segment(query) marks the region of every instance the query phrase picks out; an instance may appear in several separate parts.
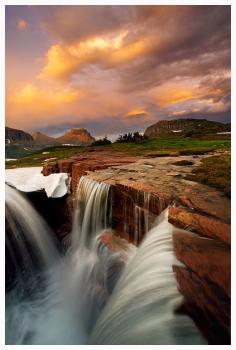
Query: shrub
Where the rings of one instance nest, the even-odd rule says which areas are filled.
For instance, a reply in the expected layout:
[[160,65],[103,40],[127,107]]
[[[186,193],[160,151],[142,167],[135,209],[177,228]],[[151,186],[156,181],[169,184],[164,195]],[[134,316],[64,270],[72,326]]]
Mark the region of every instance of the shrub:
[[98,146],[111,144],[111,141],[107,139],[107,137],[106,135],[103,139],[99,139],[95,141],[90,145],[92,146]]
[[121,135],[119,135],[118,139],[115,141],[118,143],[140,143],[147,140],[149,138],[145,135],[143,135],[138,132],[133,132],[135,133],[128,133]]

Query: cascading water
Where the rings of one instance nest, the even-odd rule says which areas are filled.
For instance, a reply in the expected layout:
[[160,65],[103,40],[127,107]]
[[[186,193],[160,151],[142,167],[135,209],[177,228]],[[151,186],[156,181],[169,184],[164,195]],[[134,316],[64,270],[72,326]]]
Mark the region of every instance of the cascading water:
[[141,236],[145,235],[149,230],[149,212],[150,198],[150,194],[149,192],[145,192],[141,195],[143,195],[143,207],[136,205],[134,207],[135,229],[134,236],[135,245],[139,245]]
[[173,227],[168,221],[168,211],[167,210],[158,217],[156,225],[148,234],[141,244],[136,254],[126,267],[114,290],[112,295],[96,325],[89,341],[93,344],[118,344],[122,345],[143,344],[204,344],[205,342],[189,317],[175,313],[178,306],[181,305],[182,297],[178,291],[172,266],[181,264],[174,257],[172,245],[172,235]]
[[7,259],[6,264],[8,269],[10,264],[10,271],[6,269],[6,274],[9,280],[8,287],[6,294],[6,343],[24,343],[30,332],[30,324],[34,314],[33,306],[35,302],[35,297],[40,298],[51,270],[55,265],[59,266],[60,262],[59,253],[51,231],[47,225],[30,204],[18,191],[6,185],[5,191],[6,195],[6,255]]
[[[168,223],[165,214],[151,231],[147,234],[139,248],[127,244],[117,253],[113,252],[103,244],[102,237],[109,229],[111,215],[110,211],[109,186],[103,183],[98,183],[83,176],[79,181],[70,245],[64,256],[59,256],[56,246],[50,237],[50,231],[32,208],[17,191],[7,188],[7,206],[12,214],[6,218],[9,222],[17,220],[19,231],[12,223],[10,232],[17,236],[26,235],[33,244],[24,246],[24,254],[32,255],[31,250],[32,246],[36,246],[40,253],[46,260],[46,267],[38,269],[28,259],[24,269],[28,270],[30,264],[34,273],[42,274],[44,278],[35,278],[31,292],[23,297],[19,292],[17,285],[13,285],[6,295],[6,344],[167,344],[199,344],[204,342],[190,319],[186,316],[174,314],[174,310],[181,302],[182,298],[178,292],[172,266],[176,262],[172,250],[171,236],[173,227]],[[17,248],[23,252],[21,244]],[[17,211],[15,202],[19,203]],[[42,226],[44,233],[41,235]]]

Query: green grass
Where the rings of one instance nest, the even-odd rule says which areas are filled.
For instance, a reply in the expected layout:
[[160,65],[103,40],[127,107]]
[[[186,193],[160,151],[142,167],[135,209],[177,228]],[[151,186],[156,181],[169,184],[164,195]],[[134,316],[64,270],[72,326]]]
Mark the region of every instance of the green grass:
[[[41,166],[45,163],[45,159],[56,158],[54,161],[60,160],[68,158],[92,151],[99,151],[104,150],[114,152],[123,152],[130,155],[143,156],[151,154],[152,155],[159,155],[177,152],[180,154],[199,154],[221,149],[224,150],[230,148],[230,139],[208,140],[201,140],[182,138],[168,138],[163,139],[152,139],[139,143],[114,143],[110,145],[93,147],[79,146],[56,146],[43,149],[34,152],[29,155],[20,158],[15,161],[6,162],[6,168],[20,167]],[[44,155],[43,152],[51,152]]]
[[201,165],[195,169],[194,169],[193,173],[187,176],[187,179],[195,181],[212,186],[219,189],[223,192],[230,197],[231,193],[231,161],[230,154],[225,155],[215,156],[205,158],[201,160]]
[[[86,151],[87,147],[77,146],[56,146],[52,147],[48,147],[32,153],[31,154],[24,157],[18,159],[14,161],[10,161],[6,162],[6,168],[25,167],[37,166],[41,166],[46,163],[50,162],[50,160],[45,162],[45,160],[52,158],[56,158],[53,160],[51,160],[51,162],[68,158],[79,155]],[[43,152],[50,152],[47,154],[43,154]]]
[[159,155],[158,154],[174,152],[179,152],[180,154],[203,153],[220,149],[226,149],[230,148],[230,139],[208,140],[201,140],[181,138],[170,138],[168,139],[151,139],[141,143],[115,143],[111,146],[113,150],[118,151],[122,151],[127,152],[134,155],[146,155],[150,153]]

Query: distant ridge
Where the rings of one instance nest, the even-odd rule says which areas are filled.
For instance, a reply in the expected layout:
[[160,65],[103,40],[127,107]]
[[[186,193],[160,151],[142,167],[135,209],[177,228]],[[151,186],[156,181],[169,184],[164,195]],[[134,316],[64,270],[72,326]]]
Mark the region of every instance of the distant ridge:
[[32,144],[34,141],[32,137],[29,133],[27,133],[22,130],[11,128],[9,127],[5,127],[5,143],[10,145],[11,144]]
[[39,131],[35,132],[31,135],[21,130],[5,127],[5,144],[9,145],[16,145],[18,144],[23,145],[42,146],[59,145],[63,144],[78,145],[88,145],[95,141],[95,138],[91,136],[91,134],[84,128],[75,128],[71,129],[58,138],[54,138],[40,132]]
[[162,136],[179,135],[185,136],[204,135],[216,134],[220,132],[230,132],[231,128],[231,124],[226,124],[219,122],[211,121],[204,119],[176,119],[174,120],[161,120],[147,128],[144,133],[147,136],[153,138]]

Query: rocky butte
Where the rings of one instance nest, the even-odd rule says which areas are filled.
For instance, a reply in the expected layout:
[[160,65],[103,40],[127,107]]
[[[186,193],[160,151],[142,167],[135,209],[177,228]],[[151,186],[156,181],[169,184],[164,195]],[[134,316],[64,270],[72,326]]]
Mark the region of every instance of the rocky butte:
[[207,135],[215,135],[222,132],[230,132],[231,128],[231,125],[213,121],[211,121],[204,119],[178,119],[174,120],[161,120],[154,124],[148,127],[145,131],[145,135],[152,138],[166,136],[191,136],[198,135],[202,136]]
[[62,144],[74,144],[72,145],[90,144],[95,141],[95,138],[91,136],[89,132],[85,129],[83,128],[77,129],[73,128],[75,129],[71,129],[63,135],[55,139],[57,141]]

